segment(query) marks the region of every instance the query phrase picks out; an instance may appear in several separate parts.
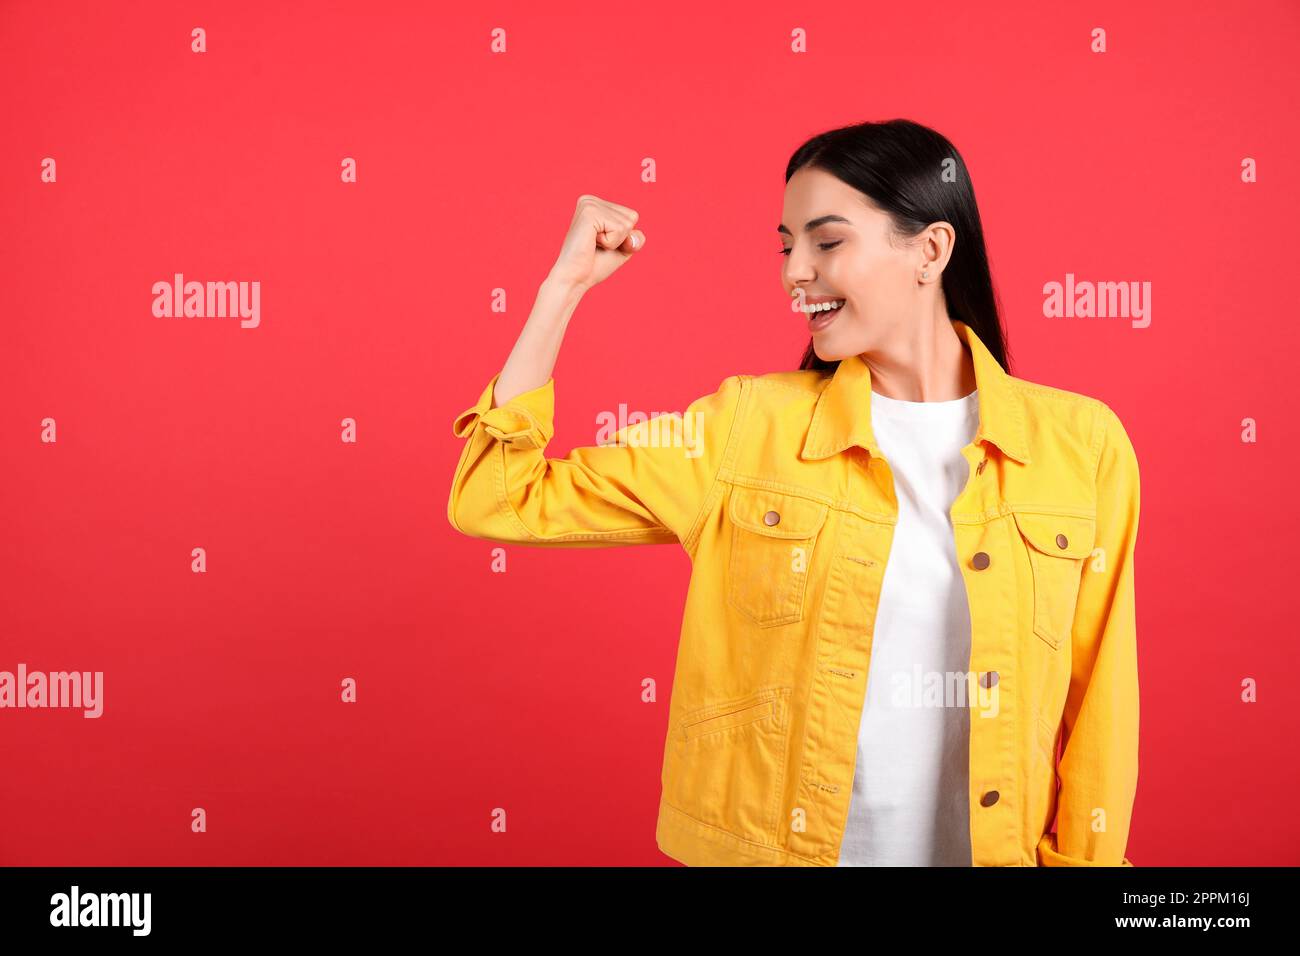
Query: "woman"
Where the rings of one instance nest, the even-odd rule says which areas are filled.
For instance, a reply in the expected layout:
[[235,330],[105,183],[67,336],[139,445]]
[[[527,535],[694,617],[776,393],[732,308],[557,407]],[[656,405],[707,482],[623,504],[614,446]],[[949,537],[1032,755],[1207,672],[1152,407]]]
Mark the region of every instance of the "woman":
[[612,441],[547,459],[553,412],[552,370],[565,329],[583,294],[631,259],[646,240],[632,209],[591,196],[581,196],[563,248],[504,367],[453,425],[464,442],[447,510],[453,526],[473,536],[543,547],[680,542],[693,564],[668,719],[656,840],[666,854],[689,865],[1123,865],[1136,786],[1138,713],[1133,585],[1140,481],[1135,453],[1120,420],[1103,401],[1010,376],[972,184],[960,154],[942,135],[912,122],[898,120],[834,129],[803,144],[788,163],[782,222],[783,287],[812,333],[800,370],[729,377],[685,413],[628,425]]

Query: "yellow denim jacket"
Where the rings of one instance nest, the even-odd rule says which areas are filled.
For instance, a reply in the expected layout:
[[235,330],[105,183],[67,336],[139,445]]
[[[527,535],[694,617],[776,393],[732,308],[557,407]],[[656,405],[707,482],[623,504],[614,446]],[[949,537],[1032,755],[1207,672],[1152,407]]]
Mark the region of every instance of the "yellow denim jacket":
[[[449,492],[448,518],[464,534],[495,541],[550,547],[592,547],[679,542],[693,563],[668,715],[656,838],[661,851],[687,865],[836,865],[850,800],[878,599],[898,512],[890,467],[872,438],[869,367],[856,356],[841,361],[833,374],[809,370],[731,376],[685,411],[626,425],[607,443],[575,448],[565,458],[544,457],[553,429],[554,379],[492,409],[495,375],[452,428],[465,442]],[[1132,866],[1125,856],[1138,771],[1138,689],[1135,632],[1134,556],[1139,514],[1139,472],[1134,450],[1116,413],[1100,400],[1009,376],[965,323],[952,323],[974,359],[980,429],[964,453],[970,478],[949,511],[971,616],[969,786],[972,863],[978,866]]]

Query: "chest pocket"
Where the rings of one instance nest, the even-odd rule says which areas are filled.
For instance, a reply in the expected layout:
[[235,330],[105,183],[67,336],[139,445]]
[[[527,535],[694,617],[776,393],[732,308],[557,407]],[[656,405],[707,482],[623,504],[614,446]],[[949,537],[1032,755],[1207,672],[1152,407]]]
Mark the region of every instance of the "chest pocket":
[[798,622],[804,615],[807,581],[815,544],[830,509],[826,503],[792,494],[762,489],[732,487],[728,503],[728,513],[732,526],[732,546],[728,570],[727,601],[757,625],[768,627]]
[[1095,541],[1096,523],[1093,517],[1024,511],[1014,511],[1014,520],[1027,547],[1032,569],[1033,587],[1033,620],[1035,634],[1055,650],[1070,637],[1085,560],[1090,556]]

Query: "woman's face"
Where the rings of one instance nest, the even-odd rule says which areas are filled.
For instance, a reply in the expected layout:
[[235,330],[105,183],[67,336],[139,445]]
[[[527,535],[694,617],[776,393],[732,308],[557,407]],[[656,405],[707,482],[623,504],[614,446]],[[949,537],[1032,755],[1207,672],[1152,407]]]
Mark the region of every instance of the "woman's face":
[[[902,326],[915,321],[925,244],[918,241],[906,246],[892,244],[888,238],[889,217],[873,206],[865,195],[823,170],[804,166],[786,184],[780,232],[783,260],[782,281],[793,308],[832,301],[844,303],[839,309],[817,312],[792,311],[792,320],[803,323],[811,333],[814,350],[821,359],[832,361],[875,350],[896,337]],[[928,281],[937,284],[937,269],[928,265]],[[803,303],[795,294],[803,289]]]

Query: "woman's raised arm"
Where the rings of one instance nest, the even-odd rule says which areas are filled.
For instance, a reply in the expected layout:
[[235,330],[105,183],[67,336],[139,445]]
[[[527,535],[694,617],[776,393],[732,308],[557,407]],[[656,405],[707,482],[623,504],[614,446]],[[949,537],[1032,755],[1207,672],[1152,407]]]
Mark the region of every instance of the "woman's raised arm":
[[584,193],[579,199],[559,256],[539,291],[532,310],[497,380],[492,407],[504,405],[516,396],[544,384],[551,377],[568,322],[586,291],[611,275],[644,244],[644,233],[634,228],[639,214],[629,208]]
[[529,317],[503,369],[489,381],[476,402],[453,420],[453,432],[466,441],[453,479],[448,504],[448,520],[459,532],[479,538],[543,546],[589,547],[679,541],[692,554],[699,523],[723,463],[746,388],[744,376],[729,376],[713,394],[694,400],[686,410],[627,425],[604,444],[574,448],[565,458],[547,458],[544,451],[553,434],[554,394],[553,369],[568,321],[585,291],[614,272],[644,243],[632,210],[589,196],[581,197],[558,261],[541,287]]

